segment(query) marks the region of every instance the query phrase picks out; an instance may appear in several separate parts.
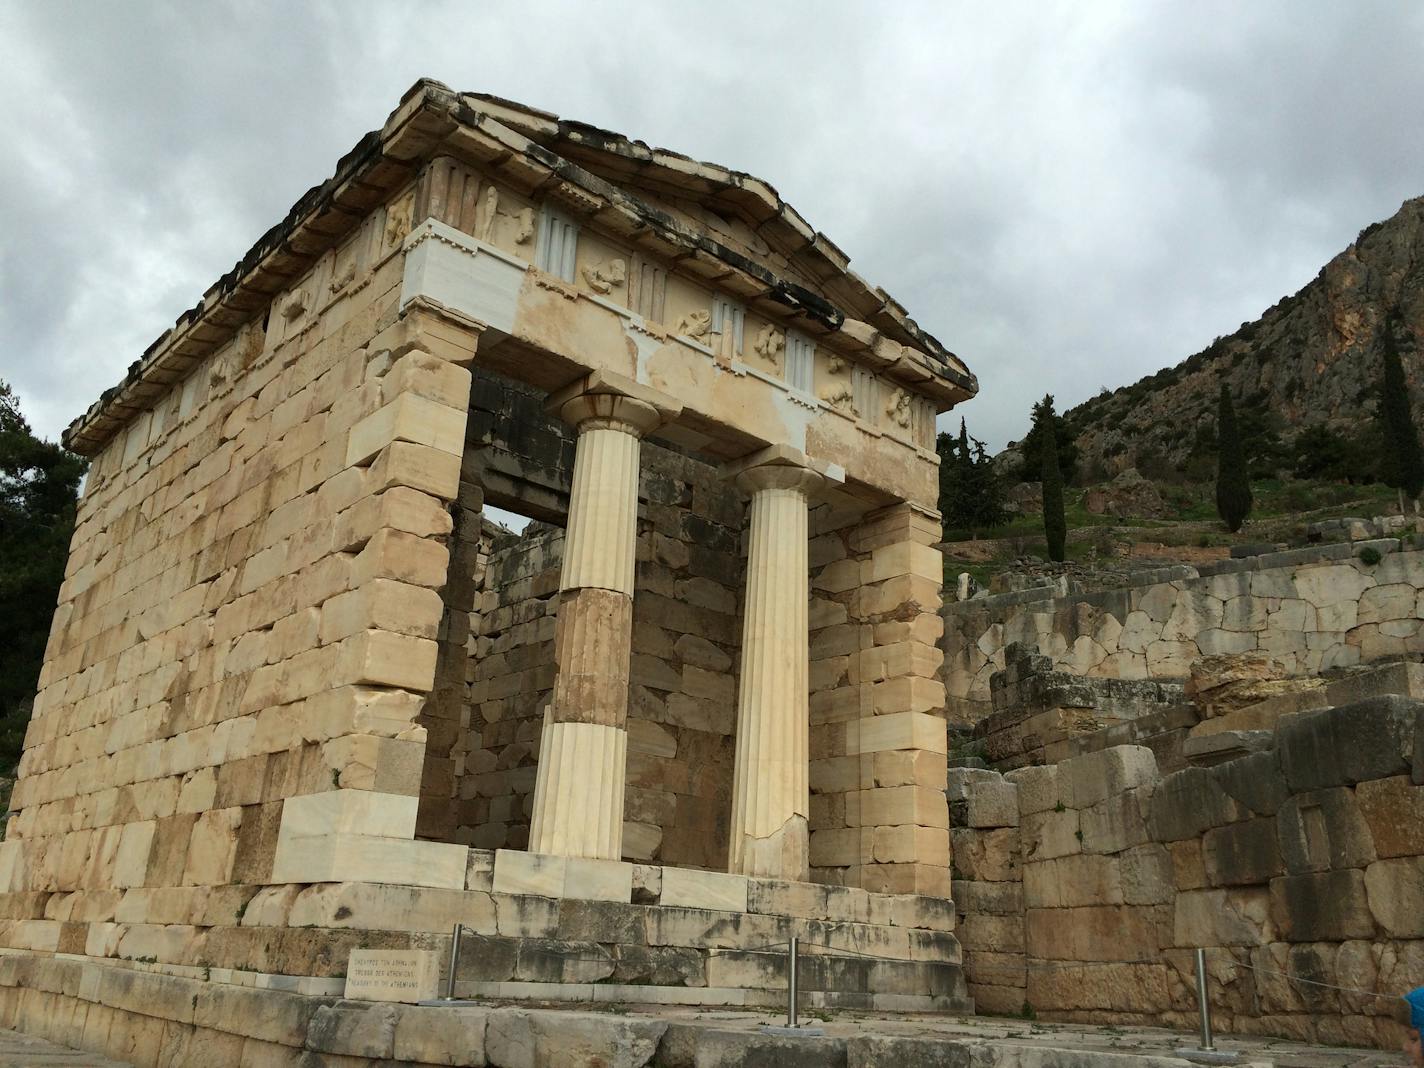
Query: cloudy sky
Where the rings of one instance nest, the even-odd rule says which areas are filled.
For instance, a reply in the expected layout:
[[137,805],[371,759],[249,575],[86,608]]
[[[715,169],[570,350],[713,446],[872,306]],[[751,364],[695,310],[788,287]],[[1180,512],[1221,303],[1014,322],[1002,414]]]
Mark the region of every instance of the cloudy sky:
[[418,76],[505,96],[764,177],[979,374],[982,396],[960,410],[994,449],[1023,433],[1031,400],[1052,390],[1063,407],[1182,359],[1305,283],[1362,228],[1424,191],[1424,5],[1391,2],[995,3],[686,2],[468,3],[142,3],[5,0],[0,5],[0,100],[6,120],[0,160],[0,367],[38,430],[52,437],[87,405],[368,130],[377,127]]

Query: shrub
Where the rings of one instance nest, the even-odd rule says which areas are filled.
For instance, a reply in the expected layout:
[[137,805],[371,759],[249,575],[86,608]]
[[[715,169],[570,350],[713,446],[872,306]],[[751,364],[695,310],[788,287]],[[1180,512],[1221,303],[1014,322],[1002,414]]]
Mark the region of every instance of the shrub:
[[1372,546],[1366,546],[1359,552],[1359,559],[1367,566],[1373,566],[1379,563],[1383,557],[1380,551]]

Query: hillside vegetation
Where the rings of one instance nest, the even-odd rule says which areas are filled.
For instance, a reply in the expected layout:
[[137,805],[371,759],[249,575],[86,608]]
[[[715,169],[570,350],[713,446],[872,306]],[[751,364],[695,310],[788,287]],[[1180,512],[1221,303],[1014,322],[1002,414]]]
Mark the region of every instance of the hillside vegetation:
[[1216,407],[1221,383],[1226,382],[1235,401],[1253,475],[1259,477],[1293,465],[1296,441],[1303,432],[1335,442],[1344,455],[1338,472],[1363,481],[1374,475],[1379,449],[1376,420],[1385,332],[1393,330],[1416,412],[1424,396],[1424,199],[1408,200],[1392,218],[1365,228],[1353,244],[1332,259],[1310,283],[1237,330],[1179,364],[1085,402],[1065,413],[1066,426],[1079,451],[1079,483],[1098,482],[1132,466],[1153,480],[1208,478],[1215,457]]

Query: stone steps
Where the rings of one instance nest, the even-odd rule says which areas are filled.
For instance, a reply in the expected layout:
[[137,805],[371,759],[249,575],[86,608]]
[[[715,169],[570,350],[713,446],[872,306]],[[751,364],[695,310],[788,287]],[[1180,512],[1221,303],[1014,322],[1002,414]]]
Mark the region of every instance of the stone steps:
[[[646,946],[471,935],[462,939],[456,989],[465,984],[545,987],[542,997],[557,997],[548,987],[610,985],[631,989],[687,990],[687,996],[676,1001],[699,1002],[698,992],[719,989],[776,992],[787,989],[788,956],[785,948],[758,950]],[[944,960],[890,960],[817,951],[800,953],[800,989],[836,995],[880,995],[964,1001],[966,992],[957,944]]]

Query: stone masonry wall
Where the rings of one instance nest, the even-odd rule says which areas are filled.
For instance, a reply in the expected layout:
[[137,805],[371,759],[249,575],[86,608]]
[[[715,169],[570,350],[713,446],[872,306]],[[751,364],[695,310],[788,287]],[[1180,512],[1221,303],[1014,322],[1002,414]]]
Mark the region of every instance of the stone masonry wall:
[[[1398,539],[1322,546],[1192,567],[1181,566],[1146,574],[1121,590],[1053,597],[1048,587],[953,603],[944,606],[945,680],[952,719],[971,723],[988,711],[991,675],[1005,667],[1005,647],[1016,642],[1035,645],[1061,669],[1077,675],[1129,679],[1186,679],[1192,661],[1206,654],[1261,652],[1279,661],[1292,674],[1310,674],[1390,656],[1424,651],[1424,615],[1418,607],[1424,587],[1424,552],[1402,551]],[[1384,560],[1371,567],[1358,558],[1365,547],[1381,552]]]
[[[964,799],[954,806],[955,900],[967,913],[961,931],[971,992],[981,1004],[1012,1012],[1021,985],[1026,1003],[1040,1016],[1072,1021],[1158,1024],[1190,1030],[1195,1020],[1193,952],[1206,948],[1215,1021],[1224,1032],[1272,1034],[1333,1044],[1397,1045],[1390,999],[1418,984],[1424,959],[1424,702],[1390,695],[1282,718],[1275,747],[1217,765],[1160,775],[1150,750],[1130,745],[1007,773],[952,769],[950,788]],[[1016,848],[1021,862],[1021,911],[1015,911],[1012,874]],[[1025,955],[1022,983],[1013,950],[1021,942]]]
[[260,883],[270,878],[284,799],[336,790],[410,798],[418,792],[425,732],[415,721],[432,680],[448,532],[464,418],[474,333],[416,307],[397,317],[410,190],[389,209],[380,206],[340,246],[326,253],[212,355],[201,360],[97,454],[85,488],[0,857],[0,891],[112,896],[125,888]]

